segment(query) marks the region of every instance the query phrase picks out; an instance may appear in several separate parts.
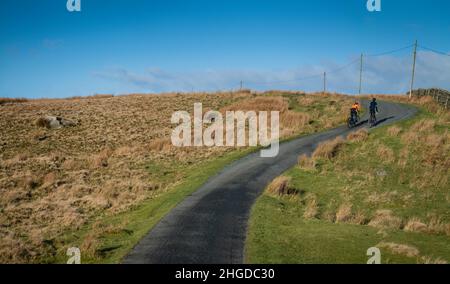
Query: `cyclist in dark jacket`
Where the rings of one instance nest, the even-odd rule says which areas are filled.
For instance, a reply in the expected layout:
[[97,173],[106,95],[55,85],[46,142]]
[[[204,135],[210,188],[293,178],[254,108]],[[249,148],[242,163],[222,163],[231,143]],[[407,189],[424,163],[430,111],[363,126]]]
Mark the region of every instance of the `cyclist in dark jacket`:
[[376,101],[376,98],[373,98],[371,103],[370,104],[369,109],[371,113],[379,112],[378,111],[378,105]]
[[378,113],[378,105],[376,101],[376,98],[373,98],[371,103],[370,104],[369,108],[370,112],[370,117],[369,121],[370,127],[372,127],[376,125],[377,121],[376,116],[377,111]]

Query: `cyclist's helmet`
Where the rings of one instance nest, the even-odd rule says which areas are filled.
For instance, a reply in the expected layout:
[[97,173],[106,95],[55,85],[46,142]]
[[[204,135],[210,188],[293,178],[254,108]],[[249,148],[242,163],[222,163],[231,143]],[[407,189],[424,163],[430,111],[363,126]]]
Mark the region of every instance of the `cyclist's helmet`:
[[375,102],[376,102],[376,98],[373,98],[372,101]]

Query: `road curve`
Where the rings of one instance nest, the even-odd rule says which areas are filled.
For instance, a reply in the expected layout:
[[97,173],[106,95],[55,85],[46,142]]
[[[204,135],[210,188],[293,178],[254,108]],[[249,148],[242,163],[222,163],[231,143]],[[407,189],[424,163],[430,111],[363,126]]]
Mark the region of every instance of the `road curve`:
[[[227,264],[244,263],[244,248],[247,226],[251,207],[269,182],[296,164],[299,154],[311,154],[319,143],[355,131],[344,126],[334,129],[300,138],[281,144],[279,155],[273,158],[260,158],[259,152],[251,154],[227,166],[218,174],[208,180],[205,184],[179,204],[160,221],[134,248],[123,260],[123,263],[180,264]],[[416,113],[416,109],[410,106],[386,102],[379,102],[378,126],[388,124],[411,117]],[[355,129],[367,127],[366,122]]]

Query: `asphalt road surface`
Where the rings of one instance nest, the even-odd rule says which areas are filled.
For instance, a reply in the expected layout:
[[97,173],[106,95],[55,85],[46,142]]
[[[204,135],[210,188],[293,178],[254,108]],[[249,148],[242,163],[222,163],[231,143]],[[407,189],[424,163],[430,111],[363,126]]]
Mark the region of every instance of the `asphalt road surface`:
[[[353,131],[368,126],[364,121],[365,117],[362,124],[350,130],[345,126],[300,138],[281,144],[279,155],[273,158],[260,158],[259,151],[232,163],[215,176],[210,178],[205,184],[179,204],[170,212],[147,234],[123,260],[124,263],[181,264],[238,264],[244,262],[244,247],[249,216],[252,205],[265,188],[272,180],[297,163],[298,156],[302,154],[311,154],[319,143],[340,136],[344,136]],[[413,116],[416,112],[415,108],[409,106],[387,102],[379,102],[378,126],[389,124]],[[367,108],[368,102],[363,101]]]

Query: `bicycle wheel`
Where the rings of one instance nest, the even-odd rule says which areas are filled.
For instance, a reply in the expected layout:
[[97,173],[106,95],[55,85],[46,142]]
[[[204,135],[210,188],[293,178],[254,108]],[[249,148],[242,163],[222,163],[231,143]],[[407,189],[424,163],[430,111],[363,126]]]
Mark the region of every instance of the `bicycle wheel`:
[[348,118],[347,123],[348,128],[352,128],[353,126],[352,119],[350,118]]
[[376,120],[375,115],[372,111],[370,115],[370,119],[369,121],[370,127],[371,127],[375,126]]

